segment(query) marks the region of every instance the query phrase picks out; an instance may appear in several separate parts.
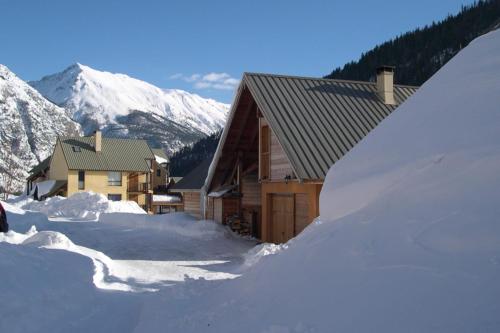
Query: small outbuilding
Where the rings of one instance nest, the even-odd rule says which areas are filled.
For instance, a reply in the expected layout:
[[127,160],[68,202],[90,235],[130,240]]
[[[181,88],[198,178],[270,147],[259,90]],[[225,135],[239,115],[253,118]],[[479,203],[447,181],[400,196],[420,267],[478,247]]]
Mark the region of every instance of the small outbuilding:
[[180,193],[182,197],[182,210],[191,215],[199,219],[202,219],[202,210],[201,191],[205,181],[212,158],[205,160],[177,182],[170,188],[170,192],[175,193]]

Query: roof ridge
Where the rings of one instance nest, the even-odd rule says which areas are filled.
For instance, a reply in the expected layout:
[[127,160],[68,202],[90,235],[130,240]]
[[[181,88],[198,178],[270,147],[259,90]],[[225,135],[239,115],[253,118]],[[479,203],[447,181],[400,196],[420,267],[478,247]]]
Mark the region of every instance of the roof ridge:
[[[147,144],[147,140],[143,139],[122,138],[118,138],[102,137],[102,140],[112,140],[131,141],[137,141],[146,142]],[[91,139],[94,137],[92,136],[58,136],[59,138],[64,139]]]
[[[244,72],[242,76],[264,76],[282,78],[286,78],[306,80],[313,80],[331,82],[340,82],[360,84],[367,84],[376,85],[376,82],[356,80],[338,79],[333,79],[313,77],[301,76],[292,75],[278,74],[267,73],[257,72]],[[419,86],[406,85],[400,84],[394,84],[394,86],[400,87],[413,88],[417,89]]]

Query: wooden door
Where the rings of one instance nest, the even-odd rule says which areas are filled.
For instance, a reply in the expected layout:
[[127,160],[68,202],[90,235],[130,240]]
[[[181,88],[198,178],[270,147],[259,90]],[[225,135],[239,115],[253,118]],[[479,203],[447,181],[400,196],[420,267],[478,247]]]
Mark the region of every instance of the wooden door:
[[294,233],[294,199],[293,194],[271,194],[271,241],[277,243],[284,243],[293,237]]

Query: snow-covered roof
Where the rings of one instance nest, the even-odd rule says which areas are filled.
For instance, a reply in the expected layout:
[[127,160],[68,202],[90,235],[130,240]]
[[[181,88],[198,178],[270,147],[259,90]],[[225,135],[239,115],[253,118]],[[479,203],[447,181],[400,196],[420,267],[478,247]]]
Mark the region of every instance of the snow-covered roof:
[[153,153],[155,157],[156,162],[159,164],[169,163],[169,160],[163,149],[152,148],[151,150]]
[[154,194],[153,197],[153,202],[160,202],[175,203],[179,203],[182,201],[180,197],[179,196],[164,194]]

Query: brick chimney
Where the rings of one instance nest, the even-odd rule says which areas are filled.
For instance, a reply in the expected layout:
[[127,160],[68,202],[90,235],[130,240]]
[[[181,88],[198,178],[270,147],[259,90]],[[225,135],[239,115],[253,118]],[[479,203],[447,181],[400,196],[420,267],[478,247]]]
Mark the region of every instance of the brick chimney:
[[377,74],[376,81],[377,91],[382,100],[385,104],[394,105],[396,104],[394,97],[394,67],[390,66],[382,66],[377,68]]
[[102,150],[102,132],[100,130],[96,130],[98,131],[95,131],[95,151],[97,152],[101,152]]

